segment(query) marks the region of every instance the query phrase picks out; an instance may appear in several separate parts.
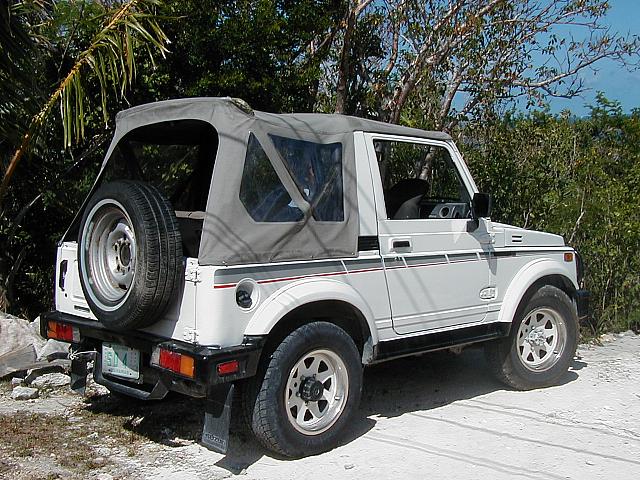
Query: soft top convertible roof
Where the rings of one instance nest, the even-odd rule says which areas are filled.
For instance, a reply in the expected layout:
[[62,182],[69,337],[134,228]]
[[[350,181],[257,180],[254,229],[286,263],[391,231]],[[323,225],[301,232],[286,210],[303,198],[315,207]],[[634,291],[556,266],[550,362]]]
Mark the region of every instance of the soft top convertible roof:
[[169,117],[178,110],[191,109],[195,111],[208,108],[212,110],[223,104],[234,108],[242,114],[254,116],[255,118],[278,127],[284,127],[319,135],[331,135],[349,133],[360,131],[382,134],[397,135],[445,141],[452,139],[445,132],[429,131],[340,114],[304,113],[276,114],[253,110],[241,100],[228,97],[195,97],[162,101],[141,105],[119,112],[116,117],[116,122],[126,122],[129,117],[142,115],[146,117]]
[[[187,129],[179,127],[185,120],[202,121],[212,124],[218,135],[218,147],[204,220],[198,258],[200,265],[225,265],[347,257],[356,256],[359,226],[356,173],[352,132],[360,131],[444,141],[451,140],[448,134],[422,130],[337,114],[274,114],[252,110],[244,101],[228,98],[185,98],[141,105],[118,113],[116,117],[116,130],[97,179],[85,203],[101,183],[105,169],[115,149],[122,140],[138,139],[152,143],[164,144],[170,136],[188,142],[190,135]],[[342,221],[317,221],[313,215],[313,208],[304,197],[280,153],[272,141],[273,136],[324,144],[341,143],[344,217]],[[239,193],[250,134],[255,137],[266,154],[279,179],[295,204],[305,215],[301,221],[258,222],[252,219],[239,198]],[[84,205],[73,224],[80,218]]]

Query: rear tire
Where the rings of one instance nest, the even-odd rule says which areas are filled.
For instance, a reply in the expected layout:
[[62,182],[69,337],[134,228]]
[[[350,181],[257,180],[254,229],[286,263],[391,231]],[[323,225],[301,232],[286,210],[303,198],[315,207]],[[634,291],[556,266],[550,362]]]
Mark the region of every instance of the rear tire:
[[567,371],[572,361],[577,347],[579,332],[577,313],[573,303],[566,293],[554,286],[546,285],[538,289],[531,298],[519,306],[508,337],[485,344],[485,354],[490,367],[494,374],[500,381],[517,390],[527,390],[554,385]]
[[243,403],[245,419],[256,437],[266,448],[288,457],[297,457],[319,453],[335,446],[342,432],[353,416],[359,405],[362,383],[362,366],[359,353],[352,339],[345,331],[333,324],[325,322],[315,322],[303,326],[291,332],[265,361],[258,373],[243,386]]
[[78,257],[80,280],[86,301],[97,319],[110,328],[118,330],[134,329],[149,326],[161,317],[175,298],[183,279],[182,243],[176,216],[169,202],[156,188],[144,183],[131,181],[115,181],[102,186],[90,199],[84,211],[78,239]]

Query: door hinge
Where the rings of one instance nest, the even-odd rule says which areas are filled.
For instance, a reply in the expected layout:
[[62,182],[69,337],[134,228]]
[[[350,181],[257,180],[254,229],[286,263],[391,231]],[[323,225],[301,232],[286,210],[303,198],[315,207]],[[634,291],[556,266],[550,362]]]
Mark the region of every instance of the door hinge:
[[495,233],[489,232],[484,235],[480,236],[479,240],[480,244],[495,244]]
[[196,329],[188,327],[186,327],[183,332],[183,340],[190,343],[197,344],[198,342],[198,333]]
[[185,270],[185,280],[193,283],[197,283],[201,282],[200,271],[199,266],[195,263],[187,262]]

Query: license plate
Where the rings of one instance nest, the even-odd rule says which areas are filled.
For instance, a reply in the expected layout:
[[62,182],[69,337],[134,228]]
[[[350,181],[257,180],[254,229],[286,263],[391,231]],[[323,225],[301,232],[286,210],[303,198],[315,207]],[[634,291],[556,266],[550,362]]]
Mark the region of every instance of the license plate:
[[133,379],[137,380],[140,376],[140,353],[138,350],[117,344],[103,343],[102,348],[102,369],[103,373],[123,378]]

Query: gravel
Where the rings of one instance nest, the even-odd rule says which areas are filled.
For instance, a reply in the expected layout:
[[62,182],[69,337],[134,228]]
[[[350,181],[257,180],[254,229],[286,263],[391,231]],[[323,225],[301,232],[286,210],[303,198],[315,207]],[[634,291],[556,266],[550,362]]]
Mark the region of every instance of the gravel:
[[[159,403],[119,400],[89,384],[89,397],[83,400],[61,388],[44,398],[18,403],[0,393],[0,412],[27,411],[65,416],[67,428],[90,433],[97,422],[115,422],[143,435],[143,442],[127,450],[127,437],[109,438],[102,435],[90,439],[95,456],[110,460],[88,478],[192,479],[212,480],[230,478],[276,480],[299,478],[325,480],[329,478],[344,479],[429,478],[434,480],[473,479],[509,480],[519,478],[535,480],[588,479],[637,480],[640,463],[640,337],[629,332],[598,345],[581,345],[570,370],[556,387],[523,392],[509,390],[490,376],[480,348],[468,348],[457,356],[442,353],[398,360],[365,369],[362,406],[339,447],[318,456],[286,461],[264,450],[246,433],[241,432],[238,419],[233,417],[229,453],[225,456],[209,451],[197,443],[202,429],[201,402],[176,396]],[[29,457],[28,463],[5,453],[6,474],[15,479],[44,478],[55,473],[51,460]],[[85,474],[78,473],[74,478],[87,478]]]

